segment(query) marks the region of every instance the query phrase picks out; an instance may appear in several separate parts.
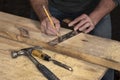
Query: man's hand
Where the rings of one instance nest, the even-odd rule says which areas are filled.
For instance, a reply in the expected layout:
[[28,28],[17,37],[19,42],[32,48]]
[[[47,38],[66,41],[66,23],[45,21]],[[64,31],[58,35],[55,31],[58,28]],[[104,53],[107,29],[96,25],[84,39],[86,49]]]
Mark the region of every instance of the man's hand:
[[94,29],[96,24],[106,15],[112,11],[116,6],[115,2],[112,0],[100,0],[99,5],[98,3],[98,7],[97,5],[96,7],[89,15],[89,16],[85,14],[84,14],[72,21],[69,25],[70,26],[75,26],[74,29],[74,30],[78,30],[82,31],[86,33],[88,33]]
[[57,34],[60,30],[60,24],[59,20],[55,19],[57,18],[51,17],[51,19],[52,19],[54,24],[56,28],[56,29],[52,27],[52,25],[47,17],[43,19],[40,24],[40,28],[41,32],[46,33],[48,35],[54,36],[57,35]]
[[85,33],[88,33],[94,29],[95,25],[92,20],[88,15],[84,14],[80,16],[71,22],[70,21],[69,26],[74,26],[74,30],[77,31],[77,30],[81,31]]

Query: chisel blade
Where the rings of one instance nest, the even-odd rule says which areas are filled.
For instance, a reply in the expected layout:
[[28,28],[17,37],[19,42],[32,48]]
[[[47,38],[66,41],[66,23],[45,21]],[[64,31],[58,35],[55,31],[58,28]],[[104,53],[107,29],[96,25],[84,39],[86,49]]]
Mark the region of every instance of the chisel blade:
[[51,61],[55,64],[66,69],[70,71],[73,71],[73,69],[69,66],[58,61],[52,59]]

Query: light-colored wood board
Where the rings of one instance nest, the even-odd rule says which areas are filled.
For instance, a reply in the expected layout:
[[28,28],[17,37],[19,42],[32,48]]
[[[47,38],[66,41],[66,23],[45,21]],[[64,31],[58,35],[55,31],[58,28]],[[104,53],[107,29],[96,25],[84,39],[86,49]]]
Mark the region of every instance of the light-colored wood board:
[[[48,36],[42,33],[41,32],[38,28],[40,26],[40,22],[38,21],[37,21],[30,19],[18,16],[17,16],[10,14],[2,12],[0,12],[0,22],[3,22],[1,23],[0,24],[1,24],[0,27],[5,27],[6,24],[8,28],[9,27],[8,29],[10,29],[10,30],[15,31],[13,30],[12,29],[14,29],[11,27],[21,28],[22,28],[30,32],[30,37],[31,35],[33,39],[34,37],[35,34],[36,36],[35,37],[38,39],[45,41],[45,42],[50,41],[56,38],[56,36]],[[64,29],[66,28],[61,28],[60,31],[61,35],[63,35],[71,31],[72,30]],[[15,32],[20,32],[18,30]],[[5,22],[5,24],[2,23]],[[11,30],[10,28],[11,28],[12,28]]]
[[80,59],[90,62],[101,65],[106,67],[115,69],[120,71],[120,42],[104,38],[102,38],[86,34],[82,33],[80,33],[80,34],[71,38],[70,39],[63,42],[57,45],[56,48],[57,50],[62,49],[58,52],[60,52],[67,55]]
[[65,54],[76,58],[81,59],[97,64],[107,67],[112,68],[118,70],[120,70],[120,66],[119,55],[119,42],[111,40],[106,39],[93,36],[91,36],[87,34],[81,34],[77,36],[65,41],[61,44],[54,47],[50,46],[45,43],[45,41],[50,41],[50,39],[46,37],[42,37],[38,38],[38,37],[40,33],[35,31],[29,30],[28,31],[30,34],[30,38],[24,38],[20,37],[20,33],[16,26],[15,25],[17,24],[9,23],[5,22],[7,21],[1,20],[0,23],[1,26],[0,27],[1,28],[0,35],[11,39],[24,42],[29,44],[42,46],[46,48],[46,49],[50,49],[50,50]]
[[[48,42],[58,37],[56,36],[50,36],[46,35],[43,33],[32,30],[31,30],[28,28],[22,27],[18,25],[16,27],[16,24],[9,23],[4,21],[0,20],[0,34],[6,36],[10,37],[8,38],[13,38],[17,40],[17,36],[21,36],[22,38],[20,29],[23,29],[27,31],[29,35],[28,37],[32,39],[39,40],[46,42]],[[67,33],[71,30],[63,29],[63,31],[62,33],[61,31],[62,35]],[[10,31],[11,34],[9,34]],[[16,35],[11,35],[14,34]]]
[[[118,70],[120,70],[119,55],[117,51],[116,50],[117,48],[119,52],[119,48],[111,47],[111,46],[110,44],[109,49],[106,48],[105,43],[108,44],[110,43],[106,43],[107,41],[106,39],[100,38],[100,39],[97,37],[91,37],[94,39],[92,39],[88,37],[89,38],[86,40],[82,39],[83,35],[87,36],[91,36],[86,34],[79,35],[79,38],[81,38],[81,40],[76,38],[76,37],[71,38],[69,43],[69,40],[65,41],[62,43],[54,47],[55,46],[50,46],[46,43],[40,40],[25,38],[20,37],[22,38],[20,38],[16,37],[16,34],[9,32],[8,33],[12,36],[4,36],[7,35],[3,33],[1,34],[0,32],[0,35],[8,38],[10,37],[10,39],[20,41],[28,44],[41,46],[47,49],[58,52],[59,53],[60,53],[76,58],[86,60],[86,61],[101,65],[107,67],[112,68]],[[114,41],[110,40],[113,46],[115,43],[115,46],[119,47],[119,45],[116,45],[120,43],[115,41]],[[110,51],[113,50],[113,52],[110,52],[114,54],[112,55],[106,51]],[[102,46],[100,45],[99,47],[99,42],[100,40],[100,44],[104,42],[104,46],[103,43]],[[89,42],[89,40],[93,40],[93,42],[93,43]],[[71,42],[71,39],[73,39],[73,42]],[[94,43],[96,41],[98,42]],[[116,53],[115,55],[114,52]],[[88,43],[87,41],[88,40]]]
[[[0,64],[0,80],[39,80],[37,79],[43,80],[47,80],[36,68],[34,65],[27,57],[23,56],[17,57],[16,59],[12,59],[11,56],[11,50],[19,50],[19,49],[28,47],[30,46],[22,43],[20,43],[10,40],[0,37]],[[94,80],[100,80],[106,71],[107,69],[103,67],[96,65],[80,60],[63,55],[44,49],[43,51],[47,54],[51,56],[51,57],[55,59],[72,67],[74,71],[72,72],[71,72],[60,67],[55,65],[51,62],[47,62],[36,58],[38,61],[46,66],[60,78],[60,80]]]

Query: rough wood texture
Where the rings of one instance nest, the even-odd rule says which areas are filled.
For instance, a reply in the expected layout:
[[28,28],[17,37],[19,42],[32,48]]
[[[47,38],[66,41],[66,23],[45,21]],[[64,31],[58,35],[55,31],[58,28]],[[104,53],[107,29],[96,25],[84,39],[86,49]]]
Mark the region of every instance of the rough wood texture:
[[[15,40],[14,38],[18,38],[16,40],[24,42],[28,43],[29,44],[36,45],[40,45],[48,49],[61,53],[74,57],[80,59],[86,60],[86,61],[101,65],[107,67],[112,68],[118,70],[120,70],[120,59],[119,61],[120,44],[119,42],[110,40],[97,37],[86,34],[81,33],[81,34],[74,37],[68,40],[67,40],[60,44],[54,47],[50,46],[45,43],[46,39],[48,39],[49,42],[51,40],[46,37],[40,36],[38,35],[42,34],[36,31],[34,33],[30,34],[30,36],[26,38],[22,37],[21,36],[20,32],[15,25],[19,23],[14,20],[15,19],[19,18],[19,22],[22,19],[23,21],[23,18],[21,18],[15,16],[2,13],[1,12],[1,16],[4,19],[0,18],[0,25],[3,27],[0,27],[1,33],[0,35],[3,36],[10,38]],[[23,26],[30,21],[25,19],[26,23],[23,24],[21,23]],[[30,30],[26,30],[30,33],[34,31]],[[32,23],[28,23],[32,25],[33,25]],[[9,20],[12,19],[13,19],[13,21]],[[7,17],[4,16],[6,15]],[[32,26],[30,27],[32,28]],[[33,26],[34,27],[35,25]]]
[[[38,21],[32,20],[30,19],[17,16],[8,14],[3,12],[0,12],[0,21],[2,23],[0,23],[3,30],[6,25],[6,29],[8,27],[7,31],[8,30],[9,30],[13,32],[18,34],[19,32],[20,34],[20,28],[24,29],[29,32],[29,36],[33,39],[37,39],[42,41],[47,42],[56,38],[55,36],[48,36],[40,32],[40,30],[38,28],[40,25]],[[60,32],[61,34],[62,35],[67,33],[71,30],[61,28]]]
[[57,50],[61,50],[59,52],[73,57],[84,60],[90,62],[101,65],[106,67],[115,69],[120,71],[120,42],[111,40],[109,39],[102,38],[94,36],[93,36],[86,34],[81,33],[81,34],[78,35],[71,38],[70,39],[63,42],[57,45],[56,48]]
[[[15,59],[12,59],[10,54],[11,50],[18,50],[22,48],[29,47],[29,45],[24,44],[20,43],[10,40],[0,37],[0,64],[0,80],[46,80],[46,78],[38,71],[34,65],[27,57],[23,56],[21,56]],[[93,80],[100,80],[105,72],[106,70],[107,69],[100,66],[88,63],[84,61],[73,58],[53,52],[44,49],[43,51],[47,54],[51,56],[51,57],[64,63],[72,67],[74,71],[72,72],[71,72],[60,67],[55,65],[51,62],[47,62],[39,59],[37,58],[35,58],[39,60],[39,62],[40,62],[46,66],[53,72],[62,80]]]

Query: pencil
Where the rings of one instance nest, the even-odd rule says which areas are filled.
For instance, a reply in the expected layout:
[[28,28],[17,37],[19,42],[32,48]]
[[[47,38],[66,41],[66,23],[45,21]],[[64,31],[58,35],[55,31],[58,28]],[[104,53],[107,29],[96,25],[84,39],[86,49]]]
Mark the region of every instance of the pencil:
[[[57,30],[53,22],[53,21],[50,16],[47,10],[43,4],[43,8],[51,24],[53,28],[53,29]],[[60,35],[57,31],[57,35],[59,38]]]

